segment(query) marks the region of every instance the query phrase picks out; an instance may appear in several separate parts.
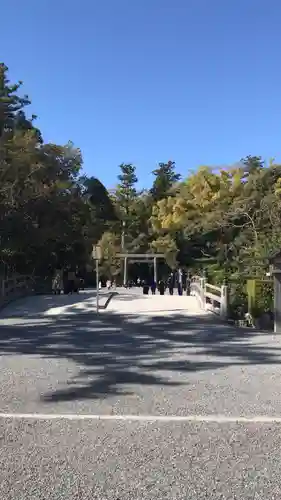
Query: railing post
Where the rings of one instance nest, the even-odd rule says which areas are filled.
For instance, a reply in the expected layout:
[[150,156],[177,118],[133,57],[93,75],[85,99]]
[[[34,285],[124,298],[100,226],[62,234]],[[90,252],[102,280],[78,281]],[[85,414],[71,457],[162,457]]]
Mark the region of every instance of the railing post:
[[221,295],[220,312],[220,316],[224,318],[227,318],[228,312],[228,286],[224,284],[224,285],[221,286]]
[[202,308],[205,309],[206,307],[205,289],[205,283],[206,285],[205,277],[201,277],[200,280],[200,286],[201,300]]

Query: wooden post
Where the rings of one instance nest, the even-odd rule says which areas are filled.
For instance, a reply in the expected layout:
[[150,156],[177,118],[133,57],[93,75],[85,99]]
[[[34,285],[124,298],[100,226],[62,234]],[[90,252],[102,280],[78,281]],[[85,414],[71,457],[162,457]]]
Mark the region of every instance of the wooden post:
[[228,286],[226,285],[222,285],[221,288],[221,295],[220,312],[220,316],[224,318],[227,318],[228,312]]
[[203,309],[207,308],[206,307],[205,289],[205,277],[201,277],[200,280],[200,284],[201,300],[201,304]]

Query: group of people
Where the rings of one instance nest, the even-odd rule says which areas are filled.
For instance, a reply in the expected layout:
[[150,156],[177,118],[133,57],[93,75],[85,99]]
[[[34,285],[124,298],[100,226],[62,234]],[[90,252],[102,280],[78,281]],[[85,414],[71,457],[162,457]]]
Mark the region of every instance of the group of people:
[[143,294],[148,294],[150,289],[153,296],[158,288],[160,295],[164,295],[167,288],[169,290],[169,294],[172,295],[174,294],[174,289],[176,288],[179,295],[183,295],[184,291],[188,296],[190,293],[190,285],[191,281],[189,276],[180,269],[175,272],[171,272],[167,280],[160,280],[157,285],[154,279],[150,283],[147,281],[140,282],[139,278],[137,281],[138,285],[143,287]]
[[84,289],[84,280],[79,274],[78,269],[69,268],[67,269],[56,269],[53,277],[52,284],[52,292],[55,294],[60,294],[62,290],[66,294],[78,293],[80,289]]
[[[182,295],[184,291],[188,296],[190,293],[190,278],[180,267],[177,271],[171,272],[166,280],[161,279],[158,283],[153,279],[144,281],[139,278],[134,282],[131,281],[126,284],[127,287],[136,286],[143,288],[143,294],[147,294],[151,291],[152,295],[155,295],[157,289],[161,295],[164,295],[167,288],[170,295],[174,295],[174,290],[177,289],[178,295]],[[84,289],[84,281],[77,268],[69,268],[67,269],[57,269],[54,274],[52,282],[52,291],[56,294],[62,291],[66,294],[78,293],[80,289]],[[106,280],[106,286],[108,290],[116,288],[116,280]],[[103,284],[99,280],[98,286],[100,290]]]

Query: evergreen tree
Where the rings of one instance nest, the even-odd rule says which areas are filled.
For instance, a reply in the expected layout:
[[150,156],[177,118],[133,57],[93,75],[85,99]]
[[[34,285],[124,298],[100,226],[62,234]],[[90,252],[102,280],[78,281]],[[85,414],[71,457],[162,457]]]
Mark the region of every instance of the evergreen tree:
[[130,232],[134,225],[135,218],[134,209],[135,203],[137,199],[137,191],[135,186],[138,180],[136,174],[136,167],[131,164],[126,164],[122,163],[120,166],[121,173],[118,176],[119,183],[116,190],[115,194],[120,216],[121,222],[121,246],[124,250],[125,246],[125,240],[130,240],[133,238]]
[[154,201],[158,201],[168,196],[169,193],[174,184],[179,181],[181,176],[175,172],[175,162],[169,161],[166,163],[160,163],[157,169],[152,172],[155,177],[152,188],[151,188],[150,192]]
[[16,84],[12,84],[10,83],[7,75],[8,69],[4,63],[0,63],[0,137],[3,135],[4,131],[8,131],[14,128],[15,121],[17,113],[21,111],[25,106],[31,104],[27,96],[20,97],[17,93],[22,84],[21,80]]

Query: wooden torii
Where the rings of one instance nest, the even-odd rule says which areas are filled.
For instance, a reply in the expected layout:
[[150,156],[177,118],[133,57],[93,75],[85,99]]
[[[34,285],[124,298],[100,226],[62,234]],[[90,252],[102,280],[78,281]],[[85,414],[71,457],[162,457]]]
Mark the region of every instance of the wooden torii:
[[131,260],[131,262],[142,262],[153,263],[154,275],[154,280],[156,284],[157,282],[157,259],[161,258],[165,258],[165,255],[160,253],[146,253],[148,254],[142,253],[117,253],[116,256],[118,258],[124,259],[124,265],[123,284],[126,285],[127,281],[127,270],[128,260]]

